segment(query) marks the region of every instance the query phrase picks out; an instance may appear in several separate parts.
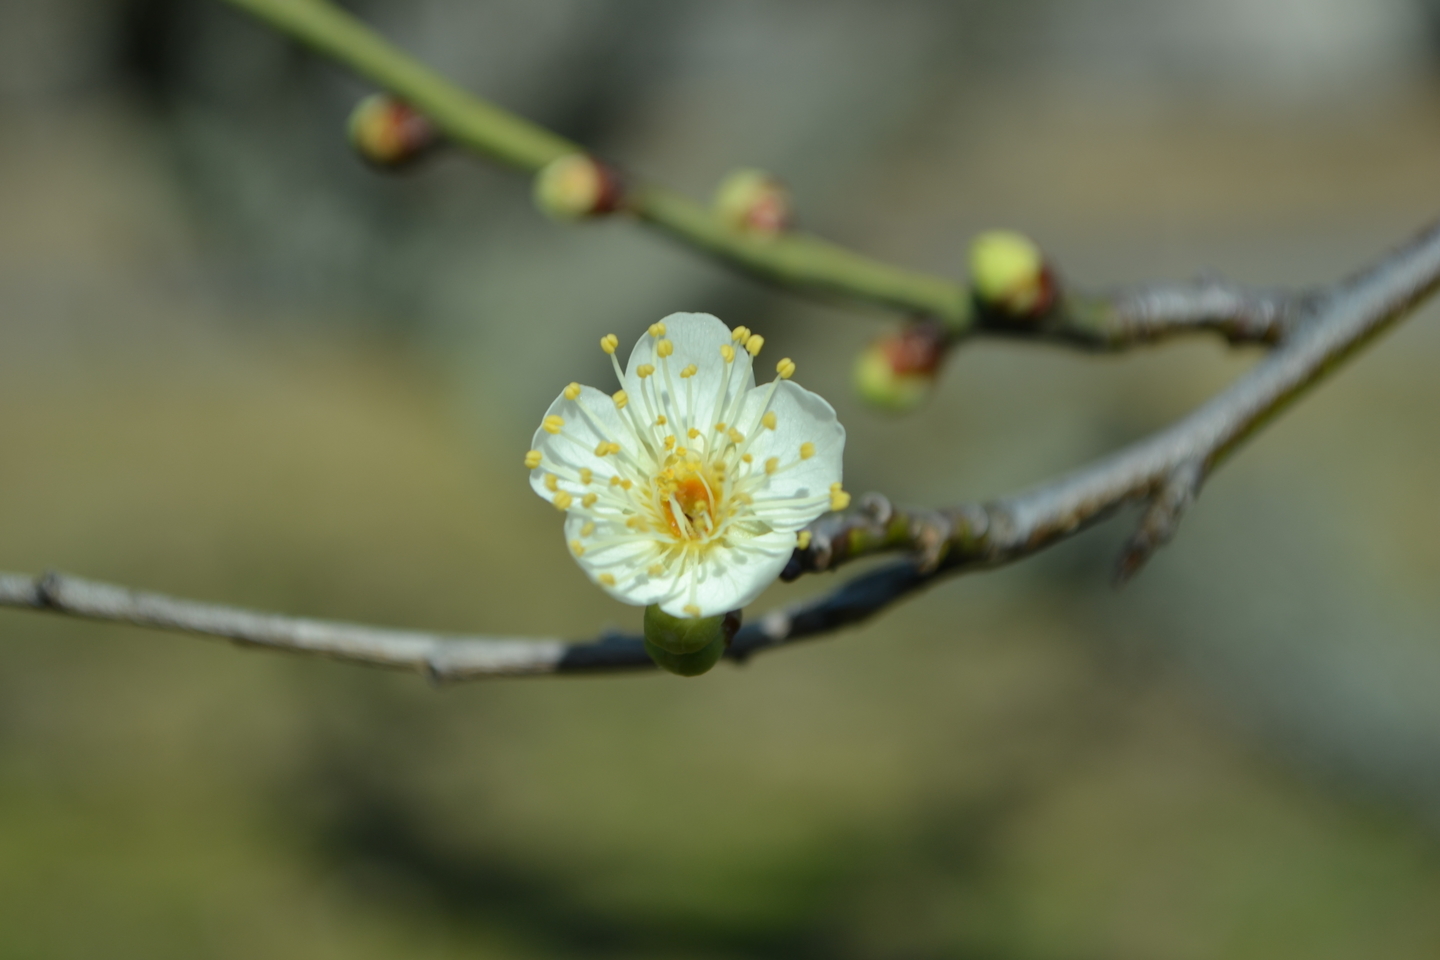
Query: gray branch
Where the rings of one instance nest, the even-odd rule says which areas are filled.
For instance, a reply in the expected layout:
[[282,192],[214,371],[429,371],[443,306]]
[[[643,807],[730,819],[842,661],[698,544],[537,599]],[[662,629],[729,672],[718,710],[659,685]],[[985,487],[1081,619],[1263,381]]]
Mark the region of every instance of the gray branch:
[[[834,568],[851,559],[887,551],[907,551],[911,556],[853,579],[822,598],[773,612],[741,628],[727,654],[732,661],[861,622],[943,577],[965,570],[999,565],[1029,556],[1101,519],[1127,502],[1148,502],[1148,508],[1122,559],[1121,574],[1130,575],[1174,533],[1180,517],[1211,471],[1245,439],[1440,286],[1440,227],[1433,227],[1368,270],[1321,292],[1297,296],[1271,313],[1284,328],[1272,353],[1226,390],[1174,425],[1073,473],[1009,497],[940,509],[898,510],[879,494],[862,497],[854,510],[822,517],[811,526],[812,544],[794,555],[785,578]],[[489,677],[592,672],[650,668],[639,637],[607,634],[592,642],[453,636],[283,616],[168,597],[51,573],[39,578],[0,573],[0,605],[225,638],[237,643],[421,673],[438,683]],[[1135,315],[1180,317],[1184,310],[1154,307]]]

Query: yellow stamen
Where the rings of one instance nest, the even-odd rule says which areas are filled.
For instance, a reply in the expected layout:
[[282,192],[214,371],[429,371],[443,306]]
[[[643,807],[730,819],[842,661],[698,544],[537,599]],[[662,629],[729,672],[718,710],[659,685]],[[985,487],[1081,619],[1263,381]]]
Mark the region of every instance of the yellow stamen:
[[812,535],[810,530],[801,530],[797,536],[797,545],[798,549],[803,550],[808,549],[812,540]]
[[593,471],[588,467],[579,469],[580,482],[584,485],[587,485],[591,483],[593,478]]
[[609,486],[618,486],[622,484],[622,479],[618,476],[612,476],[609,481]]
[[663,576],[665,572],[665,567],[659,563],[650,565],[647,569],[647,573],[650,577],[655,578]]
[[772,431],[776,430],[778,422],[777,414],[773,411],[768,411],[762,418],[761,422],[764,427]]
[[631,489],[633,485],[633,481],[626,479],[622,479],[620,485],[622,489],[627,491]]
[[637,515],[633,515],[626,520],[626,526],[636,530],[640,530],[645,526],[645,522],[643,518]]
[[800,450],[800,457],[802,461],[812,458],[815,454],[815,445],[810,442],[801,443]]
[[525,455],[525,466],[530,469],[534,469],[538,467],[542,461],[542,455],[540,451],[532,450]]
[[684,612],[688,614],[692,617],[699,617],[701,613],[700,609],[697,605],[691,604],[687,604],[682,608]]
[[579,398],[581,391],[581,385],[577,382],[572,382],[564,389],[563,394],[567,400],[575,401]]
[[781,379],[790,379],[796,371],[796,365],[790,358],[784,358],[777,365],[777,372]]
[[753,463],[754,459],[753,454],[747,453],[741,457],[743,462],[748,464]]
[[637,368],[636,373],[639,378],[644,379],[655,373],[655,366],[648,364],[642,364]]
[[851,495],[843,490],[840,482],[832,483],[830,488],[831,506],[832,511],[838,511],[843,510],[848,507],[851,501]]
[[613,355],[617,350],[619,341],[615,335],[611,334],[603,337],[600,342],[601,349],[607,354]]
[[732,331],[732,340],[737,343],[742,343],[750,336],[751,332],[747,327],[739,326]]
[[727,435],[734,444],[738,445],[744,442],[745,436],[737,429],[731,428],[727,431]]
[[664,415],[658,415],[656,421],[656,425],[661,426],[665,426],[668,422],[668,418]]
[[624,409],[628,403],[628,395],[626,391],[622,389],[612,395],[612,399],[617,409]]
[[772,475],[779,469],[779,459],[775,457],[767,458],[764,467],[766,475]]
[[680,372],[679,376],[683,379],[687,379],[695,375],[698,371],[698,367],[694,364],[689,364]]
[[571,506],[573,499],[570,494],[564,491],[560,491],[555,494],[552,502],[557,509],[562,510],[566,510]]
[[687,434],[689,438],[693,440],[698,439],[701,435],[701,431],[696,428],[691,427]]
[[[593,507],[598,500],[598,494],[592,493],[588,493],[582,498],[581,503],[583,507],[588,508]],[[592,525],[586,525],[593,527]],[[590,534],[584,534],[588,536]]]
[[673,355],[674,351],[674,342],[668,339],[663,339],[657,342],[656,347],[657,356],[663,358],[667,358]]
[[680,446],[675,449],[675,454],[680,457],[684,457],[687,455],[688,451],[686,447]]
[[668,435],[663,442],[664,448],[671,451],[675,447],[676,441],[676,437],[673,435]]
[[649,326],[648,333],[655,338],[663,337],[666,333],[666,325],[662,322],[658,322]]
[[720,347],[720,352],[725,362],[729,363],[733,362],[735,355],[735,349],[729,344],[722,344]]
[[558,489],[558,476],[551,474],[547,474],[544,479],[544,484],[547,489],[552,492],[556,492]]
[[565,422],[563,418],[557,415],[546,416],[542,423],[542,428],[548,433],[554,435],[560,433]]
[[[596,527],[595,522],[586,522],[582,527],[580,533],[581,537],[588,537],[594,534]],[[590,493],[589,497],[593,497],[594,495]]]
[[757,357],[763,346],[765,341],[762,336],[756,334],[749,337],[745,342],[745,350],[753,357]]
[[616,580],[612,574],[608,573],[602,573],[597,578],[598,582],[606,586],[615,586]]
[[584,545],[578,540],[572,540],[570,543],[570,547],[575,556],[580,557],[584,555],[585,551]]

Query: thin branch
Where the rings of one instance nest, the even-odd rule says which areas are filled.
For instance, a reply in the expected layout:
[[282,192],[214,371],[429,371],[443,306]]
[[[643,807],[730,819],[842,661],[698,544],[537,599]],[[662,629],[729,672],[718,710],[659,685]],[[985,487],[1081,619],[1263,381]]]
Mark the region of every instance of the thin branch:
[[937,510],[903,511],[874,496],[846,513],[826,515],[813,525],[810,548],[796,553],[785,576],[832,569],[848,560],[887,551],[909,550],[936,575],[963,568],[996,566],[1030,555],[1100,519],[1127,502],[1146,501],[1151,505],[1122,562],[1121,577],[1129,577],[1173,532],[1180,515],[1213,469],[1243,441],[1362,347],[1434,293],[1440,282],[1440,225],[1435,225],[1364,272],[1323,291],[1298,297],[1294,309],[1291,331],[1272,352],[1233,385],[1172,426],[1068,475],[1009,497]]
[[[729,227],[702,205],[667,188],[626,175],[622,210],[641,222],[702,253],[750,275],[785,288],[866,303],[942,321],[953,339],[977,332],[1053,340],[1093,349],[1115,350],[1179,334],[1209,329],[1234,342],[1274,343],[1295,298],[1263,291],[1248,291],[1213,279],[1192,284],[1153,285],[1101,295],[1074,295],[1062,298],[1057,309],[1034,323],[1009,323],[978,310],[967,283],[887,264],[812,235],[793,231],[764,239]],[[585,152],[584,147],[458,88],[327,0],[225,0],[382,87],[420,111],[454,144],[532,174],[560,156]]]

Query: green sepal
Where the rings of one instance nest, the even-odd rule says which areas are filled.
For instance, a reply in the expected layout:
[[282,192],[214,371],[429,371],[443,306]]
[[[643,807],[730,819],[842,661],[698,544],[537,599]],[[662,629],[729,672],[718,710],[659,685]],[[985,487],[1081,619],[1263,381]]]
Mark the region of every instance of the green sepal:
[[644,619],[645,648],[652,660],[664,670],[682,676],[697,676],[709,671],[724,655],[726,649],[742,623],[739,611],[711,617],[692,618],[676,617],[666,613],[656,604],[645,608]]
[[685,654],[673,654],[645,639],[645,649],[652,660],[663,670],[684,677],[698,676],[709,671],[723,658],[727,644],[723,634],[716,637],[706,646],[697,651]]

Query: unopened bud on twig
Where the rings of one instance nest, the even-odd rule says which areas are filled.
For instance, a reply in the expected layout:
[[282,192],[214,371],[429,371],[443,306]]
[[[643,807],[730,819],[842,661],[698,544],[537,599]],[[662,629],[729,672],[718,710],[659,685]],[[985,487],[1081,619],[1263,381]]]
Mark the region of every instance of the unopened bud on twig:
[[931,320],[921,320],[886,334],[872,343],[858,358],[854,372],[856,388],[863,398],[876,407],[896,412],[908,411],[919,405],[930,393],[949,344],[945,330],[939,323]]
[[971,280],[975,295],[982,306],[1011,317],[1028,319],[1038,317],[1048,310],[1054,298],[1054,279],[1041,250],[1025,236],[1013,232],[995,231],[982,234],[973,241],[970,251],[970,266]]
[[406,103],[386,93],[376,93],[362,99],[352,111],[348,125],[349,136],[353,147],[363,159],[379,168],[396,169],[409,165],[431,151],[439,142],[439,133],[429,120]]
[[731,229],[765,238],[777,236],[791,226],[792,206],[788,191],[783,184],[764,171],[753,169],[739,169],[727,175],[716,190],[712,207],[717,218]]
[[576,220],[608,214],[618,208],[621,198],[621,182],[617,172],[586,154],[576,153],[557,158],[541,169],[535,177],[533,194],[536,203],[543,212],[559,220]]
[[718,616],[695,618],[677,617],[664,613],[657,604],[646,607],[644,615],[644,637],[646,651],[654,662],[664,670],[682,676],[697,676],[707,672],[721,659],[742,623],[739,610]]

